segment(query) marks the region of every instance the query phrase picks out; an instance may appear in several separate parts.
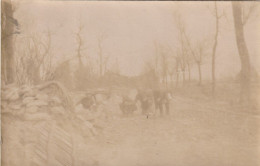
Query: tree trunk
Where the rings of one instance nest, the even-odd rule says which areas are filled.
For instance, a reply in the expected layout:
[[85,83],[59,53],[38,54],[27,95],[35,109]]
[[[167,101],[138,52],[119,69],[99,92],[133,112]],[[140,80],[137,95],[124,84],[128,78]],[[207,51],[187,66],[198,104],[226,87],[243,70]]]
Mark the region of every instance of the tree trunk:
[[214,42],[212,54],[212,94],[214,97],[215,93],[215,83],[216,85],[215,80],[215,62],[216,50],[218,42],[219,25],[219,19],[217,5],[215,0],[215,7],[216,21],[215,19],[216,23],[216,30],[214,38]]
[[[78,53],[79,66],[80,70],[83,69],[83,63],[81,57],[80,51]],[[78,48],[80,49],[80,47]]]
[[197,63],[198,70],[199,76],[199,85],[201,85],[202,81],[201,67],[201,64],[199,63]]
[[248,50],[246,45],[244,37],[244,33],[242,19],[242,11],[241,2],[237,1],[238,2],[232,2],[233,15],[234,19],[234,26],[235,30],[236,40],[238,51],[240,57],[241,65],[241,69],[240,82],[241,86],[240,99],[241,104],[249,104],[250,100],[250,62]]
[[83,64],[81,57],[81,49],[82,43],[81,39],[82,41],[80,34],[78,34],[79,43],[77,51],[79,64],[80,70],[81,68],[82,70]]
[[100,68],[99,66],[100,70],[100,78],[102,75],[102,69],[103,71],[102,66],[102,60],[103,62],[102,53],[100,56]]
[[183,80],[183,84],[184,86],[186,81],[185,78],[185,69],[182,69],[182,74]]
[[3,0],[2,3],[1,20],[2,18],[2,27],[1,31],[2,35],[1,40],[2,38],[1,51],[1,56],[2,63],[1,61],[2,66],[1,69],[2,74],[2,78],[4,81],[4,82],[8,84],[13,82],[14,80],[14,68],[13,41],[14,28],[14,24],[12,21],[13,17],[13,13],[12,4],[10,0]]
[[171,73],[170,78],[170,87],[173,88],[173,73]]
[[189,84],[191,80],[190,69],[190,65],[191,64],[187,63],[188,71],[188,78]]
[[177,69],[176,83],[176,89],[178,87],[179,79],[179,73]]
[[168,75],[166,73],[165,77],[165,81],[166,89],[168,86],[168,77],[167,79]]
[[101,78],[103,70],[103,64],[102,66],[103,62],[103,58],[101,44],[99,40],[99,75]]

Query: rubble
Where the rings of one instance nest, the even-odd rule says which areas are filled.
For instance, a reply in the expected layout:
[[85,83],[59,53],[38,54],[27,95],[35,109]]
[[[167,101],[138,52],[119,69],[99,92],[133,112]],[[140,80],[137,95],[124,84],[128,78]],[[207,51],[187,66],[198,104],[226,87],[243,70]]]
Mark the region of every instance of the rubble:
[[[55,160],[64,153],[69,156],[66,160],[66,163],[73,163],[75,159],[73,152],[75,149],[75,142],[72,140],[82,139],[86,141],[89,139],[93,138],[100,133],[104,125],[102,122],[102,110],[96,109],[99,111],[88,110],[82,107],[82,105],[76,106],[72,100],[70,92],[58,82],[48,82],[43,84],[35,86],[24,85],[20,86],[14,84],[5,86],[2,87],[1,105],[2,115],[2,135],[4,143],[2,147],[4,151],[4,165],[12,165],[12,156],[16,154],[8,154],[13,152],[7,148],[11,146],[16,146],[20,147],[16,155],[25,155],[24,159],[21,158],[20,165],[33,165],[37,163],[39,165],[66,165],[63,159]],[[57,144],[66,144],[67,149],[64,151],[63,146]],[[33,138],[33,142],[29,141]]]
[[[90,111],[84,108],[80,105],[75,107],[73,101],[69,98],[71,98],[67,91],[60,83],[56,82],[49,82],[41,85],[33,86],[26,85],[18,86],[13,84],[2,87],[2,93],[1,106],[3,114],[10,114],[14,116],[17,116],[21,118],[37,116],[36,113],[43,117],[50,117],[52,115],[58,115],[71,116],[75,116],[77,120],[88,121],[94,121],[102,116],[98,114],[102,111]],[[93,126],[86,123],[88,128],[93,128]],[[58,116],[52,116],[54,120],[60,117]],[[49,115],[47,116],[43,116],[43,114]],[[56,86],[56,88],[52,87]]]

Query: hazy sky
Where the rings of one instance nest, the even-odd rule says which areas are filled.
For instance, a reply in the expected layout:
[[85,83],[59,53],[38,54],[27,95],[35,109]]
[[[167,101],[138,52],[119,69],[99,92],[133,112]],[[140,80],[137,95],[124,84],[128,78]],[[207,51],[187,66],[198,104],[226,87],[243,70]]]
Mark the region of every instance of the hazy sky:
[[[43,34],[48,28],[53,32],[52,41],[53,52],[58,59],[69,57],[76,55],[76,44],[75,33],[81,21],[84,27],[82,34],[85,48],[83,53],[91,57],[97,57],[98,51],[98,38],[104,33],[104,38],[102,45],[104,56],[110,56],[110,66],[114,64],[115,58],[118,57],[122,74],[135,75],[139,74],[143,67],[144,62],[155,55],[154,41],[163,45],[167,45],[174,49],[177,43],[177,31],[174,22],[174,11],[180,11],[187,26],[187,33],[195,40],[207,37],[212,37],[215,30],[215,21],[208,8],[212,8],[213,2],[158,2],[154,1],[148,2],[139,2],[135,1],[131,2],[113,2],[109,1],[105,2],[81,1],[74,2],[50,1],[29,1],[20,4],[15,14],[21,25],[22,34],[19,37],[32,33]],[[221,19],[220,28],[219,44],[217,48],[216,70],[218,78],[221,74],[221,76],[233,75],[239,71],[240,67],[233,27],[233,20],[231,6],[231,2],[218,2],[220,10],[226,10],[226,18]],[[245,35],[251,59],[258,71],[260,71],[259,67],[256,65],[259,60],[260,33],[258,31],[260,27],[260,23],[259,18],[250,20],[245,28]],[[203,67],[204,78],[210,77],[210,71],[208,70],[210,66],[210,54]],[[195,65],[193,75],[197,75],[197,69]]]

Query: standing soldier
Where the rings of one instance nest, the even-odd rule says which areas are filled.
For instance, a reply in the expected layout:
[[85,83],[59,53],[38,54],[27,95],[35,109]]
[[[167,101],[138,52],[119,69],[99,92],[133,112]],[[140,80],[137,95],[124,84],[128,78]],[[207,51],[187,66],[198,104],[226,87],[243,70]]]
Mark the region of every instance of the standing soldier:
[[96,104],[96,100],[95,95],[91,94],[87,94],[83,97],[85,98],[83,98],[78,102],[82,104],[85,109],[89,109],[89,110],[93,111],[93,109]]
[[151,109],[152,103],[152,95],[150,95],[148,91],[143,91],[145,90],[138,89],[138,93],[135,100],[136,100],[136,102],[140,101],[141,104],[142,114],[148,116],[149,112],[150,112],[149,109]]
[[123,100],[121,104],[120,103],[120,108],[124,115],[129,116],[127,115],[132,115],[135,110],[136,112],[137,108],[134,100],[132,100],[127,96],[123,96]]
[[[156,111],[158,108],[160,112],[160,116],[163,116],[164,115],[164,111],[166,114],[167,115],[169,115],[169,111],[170,107],[169,109],[170,101],[170,95],[167,90],[159,89],[155,89],[153,95],[154,95],[154,99],[155,107]],[[165,111],[164,110],[165,108]]]

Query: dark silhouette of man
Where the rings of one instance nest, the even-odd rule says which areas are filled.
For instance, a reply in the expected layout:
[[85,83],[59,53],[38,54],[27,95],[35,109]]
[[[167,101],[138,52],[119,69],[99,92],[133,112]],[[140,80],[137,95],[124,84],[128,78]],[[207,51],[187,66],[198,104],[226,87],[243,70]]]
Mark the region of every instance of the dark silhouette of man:
[[158,88],[156,89],[155,89],[153,93],[154,99],[155,109],[160,111],[160,116],[163,116],[164,114],[169,115],[170,113],[169,111],[170,99],[168,91],[163,89]]
[[136,102],[140,101],[141,104],[142,114],[148,116],[149,112],[149,108],[150,110],[152,105],[153,100],[152,102],[152,95],[148,92],[150,91],[146,91],[144,90],[138,89],[138,91],[135,101],[136,99]]

